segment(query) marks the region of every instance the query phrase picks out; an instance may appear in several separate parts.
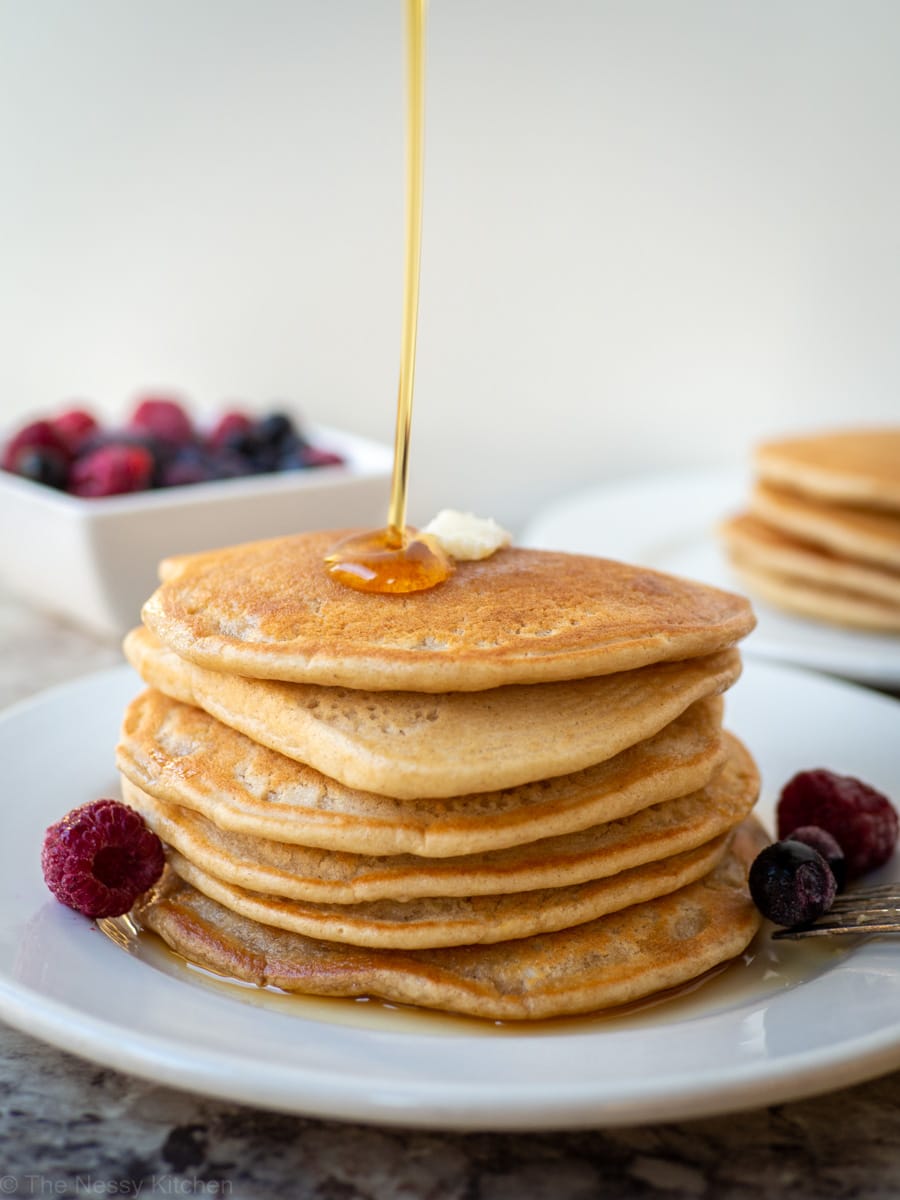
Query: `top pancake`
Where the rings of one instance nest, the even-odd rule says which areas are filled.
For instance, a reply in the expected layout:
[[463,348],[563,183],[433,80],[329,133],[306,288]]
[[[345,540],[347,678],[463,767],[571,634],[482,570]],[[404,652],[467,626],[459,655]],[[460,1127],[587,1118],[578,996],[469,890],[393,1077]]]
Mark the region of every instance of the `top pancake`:
[[755,466],[758,476],[765,481],[788,487],[822,499],[896,510],[900,509],[900,427],[835,431],[811,436],[790,438],[764,444],[756,451]]
[[450,579],[433,590],[407,595],[361,593],[336,583],[324,570],[323,556],[347,531],[302,534],[167,560],[161,565],[162,584],[143,608],[144,623],[182,657],[214,670],[259,678],[377,690],[406,690],[424,692],[475,691],[511,684],[555,681],[622,672],[648,664],[707,655],[736,644],[756,623],[747,599],[705,585],[604,559],[509,547],[483,561],[459,563]]

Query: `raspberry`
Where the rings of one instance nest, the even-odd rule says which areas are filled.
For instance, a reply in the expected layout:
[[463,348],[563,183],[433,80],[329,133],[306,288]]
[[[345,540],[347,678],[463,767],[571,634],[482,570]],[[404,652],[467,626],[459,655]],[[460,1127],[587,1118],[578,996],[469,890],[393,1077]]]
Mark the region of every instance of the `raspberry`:
[[140,895],[155,884],[161,876],[165,862],[162,844],[156,834],[149,830],[138,813],[116,800],[101,799],[75,809],[46,831],[41,857],[44,879],[54,896],[64,904],[92,918],[118,916],[128,911]]
[[834,837],[819,826],[809,825],[799,827],[791,831],[788,836],[788,840],[801,842],[815,850],[825,859],[835,877],[838,892],[842,890],[846,881],[846,860],[842,849]]
[[72,454],[76,453],[86,440],[97,431],[99,427],[95,418],[87,410],[75,408],[65,412],[51,422],[54,430]]
[[192,440],[194,433],[191,421],[181,404],[174,400],[160,397],[147,397],[138,404],[129,423],[130,428],[151,434],[161,440],[176,445],[182,445]]
[[68,447],[49,421],[41,420],[26,425],[18,431],[6,446],[3,453],[2,465],[4,470],[15,471],[15,459],[24,449],[51,449],[59,453],[67,460],[70,456]]
[[834,875],[824,858],[815,849],[798,841],[785,840],[772,844],[761,851],[751,866],[748,881],[750,893],[757,907],[763,915],[779,925],[788,926],[810,922],[829,910],[834,900],[837,888]]
[[806,825],[817,825],[832,835],[845,853],[847,879],[851,879],[882,865],[892,856],[898,838],[898,816],[888,798],[865,783],[853,777],[838,775],[826,769],[817,769],[799,773],[791,779],[782,791],[777,810],[779,838],[796,828]]
[[155,465],[153,455],[145,447],[116,444],[111,444],[95,450],[75,462],[72,469],[69,487],[69,492],[82,497],[101,497],[140,491],[150,487]]

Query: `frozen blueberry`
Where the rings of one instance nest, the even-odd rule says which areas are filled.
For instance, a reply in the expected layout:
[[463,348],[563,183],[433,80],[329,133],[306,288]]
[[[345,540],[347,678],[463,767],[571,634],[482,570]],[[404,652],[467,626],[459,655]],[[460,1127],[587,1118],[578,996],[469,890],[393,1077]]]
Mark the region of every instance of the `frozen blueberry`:
[[13,458],[13,470],[15,474],[58,490],[65,490],[68,482],[69,466],[65,456],[50,446],[43,447],[25,447]]
[[762,914],[777,925],[790,926],[810,922],[828,911],[834,900],[837,889],[835,878],[829,865],[818,851],[800,841],[784,840],[766,847],[753,862],[749,874],[749,887],[752,899]]

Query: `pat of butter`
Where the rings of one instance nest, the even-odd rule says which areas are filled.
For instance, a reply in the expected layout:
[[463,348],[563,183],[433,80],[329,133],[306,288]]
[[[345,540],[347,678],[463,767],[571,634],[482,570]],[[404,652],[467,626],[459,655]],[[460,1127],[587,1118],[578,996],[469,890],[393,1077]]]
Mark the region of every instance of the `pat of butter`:
[[481,560],[488,557],[511,542],[511,535],[491,518],[480,518],[472,514],[448,509],[443,509],[424,527],[423,532],[432,535],[452,558],[461,561]]

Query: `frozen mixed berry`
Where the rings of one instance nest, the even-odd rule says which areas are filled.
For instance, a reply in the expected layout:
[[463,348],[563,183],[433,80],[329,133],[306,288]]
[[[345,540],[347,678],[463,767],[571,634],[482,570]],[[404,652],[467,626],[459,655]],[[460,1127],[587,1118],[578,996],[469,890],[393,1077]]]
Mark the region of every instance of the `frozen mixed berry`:
[[830,833],[837,841],[844,853],[848,880],[883,865],[894,852],[898,836],[898,816],[889,799],[867,784],[853,777],[838,775],[824,768],[799,773],[790,780],[781,793],[777,808],[778,835],[783,838],[792,830],[805,825],[816,825]]
[[226,448],[234,449],[245,443],[246,437],[252,428],[252,420],[246,413],[235,410],[230,410],[225,412],[212,429],[208,438],[209,445],[214,449]]
[[298,453],[298,457],[302,458],[303,466],[307,468],[343,464],[344,460],[341,455],[334,452],[311,446],[304,446]]
[[253,425],[252,432],[255,439],[260,446],[271,446],[281,448],[286,448],[300,440],[299,435],[290,416],[283,412],[272,412],[261,418]]
[[785,840],[773,844],[762,850],[752,864],[749,874],[749,888],[753,901],[764,916],[778,925],[789,926],[811,922],[829,910],[834,900],[837,889],[835,878],[826,860],[813,848],[799,841]]
[[181,445],[192,440],[194,436],[194,429],[190,418],[180,403],[172,399],[160,397],[147,397],[139,403],[133,413],[129,423],[131,429],[151,434],[162,441],[176,445]]
[[42,447],[29,447],[25,446],[14,456],[12,469],[15,474],[58,490],[66,490],[69,476],[69,462],[64,454],[50,446]]
[[44,879],[54,896],[65,905],[93,918],[120,916],[131,908],[139,896],[155,884],[161,876],[165,862],[162,844],[156,834],[149,830],[138,813],[116,800],[101,799],[75,809],[46,831],[41,857]]
[[202,482],[215,478],[215,474],[206,453],[197,445],[190,444],[179,449],[161,464],[158,483],[163,487],[180,486]]
[[3,453],[2,465],[5,470],[14,471],[16,458],[26,449],[52,449],[68,459],[69,453],[67,446],[62,438],[49,421],[41,420],[30,423],[19,430],[7,444]]
[[800,826],[788,834],[789,840],[798,841],[808,845],[822,855],[834,874],[838,891],[842,890],[846,881],[846,860],[842,849],[835,838],[825,830],[816,825]]
[[81,408],[75,408],[68,410],[52,421],[52,427],[65,444],[71,454],[75,454],[98,429],[98,423],[91,413]]
[[100,497],[131,493],[143,490],[151,486],[155,465],[154,457],[146,447],[120,444],[112,444],[93,451],[73,464],[69,485],[69,492],[81,497]]

